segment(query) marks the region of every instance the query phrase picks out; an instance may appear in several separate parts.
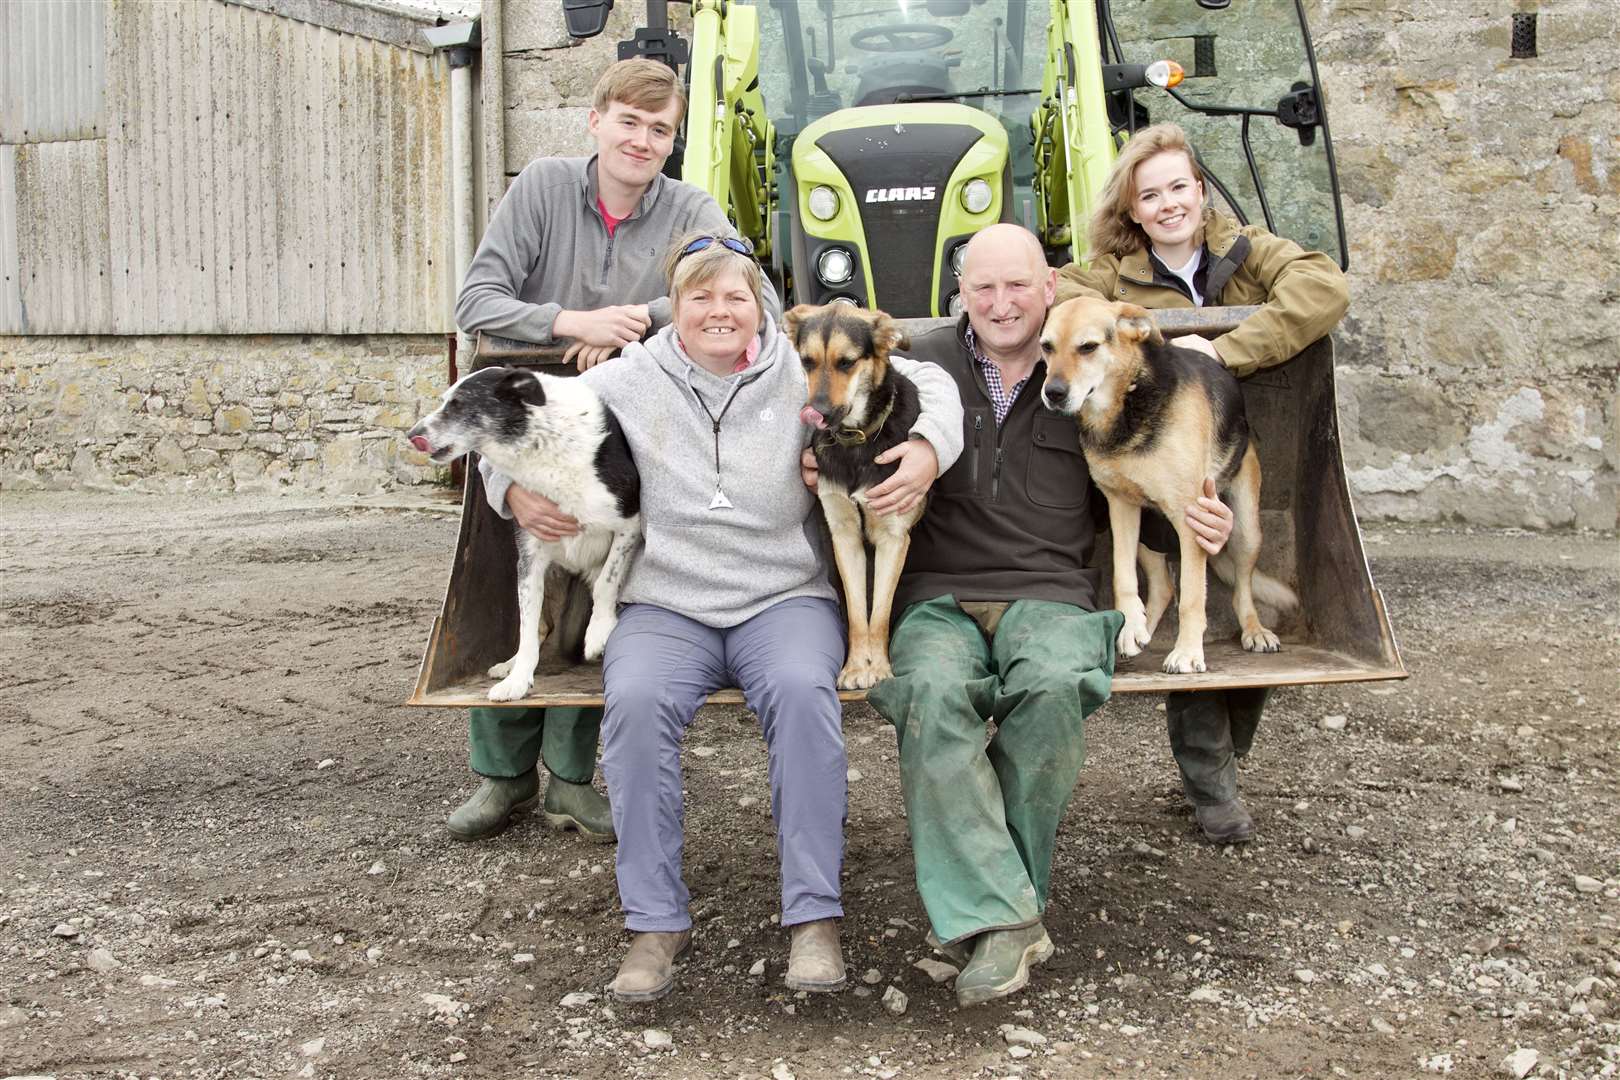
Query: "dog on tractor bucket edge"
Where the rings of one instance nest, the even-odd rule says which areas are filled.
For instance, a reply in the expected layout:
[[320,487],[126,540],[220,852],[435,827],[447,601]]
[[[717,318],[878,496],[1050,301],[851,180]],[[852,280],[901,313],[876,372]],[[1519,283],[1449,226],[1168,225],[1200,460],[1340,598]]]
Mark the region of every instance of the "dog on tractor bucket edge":
[[[500,680],[489,692],[490,701],[518,701],[530,691],[546,630],[541,626],[548,568],[557,566],[579,577],[590,589],[590,615],[582,640],[564,640],[562,652],[574,659],[598,660],[617,619],[617,599],[632,553],[641,536],[639,476],[620,423],[593,390],[575,380],[497,366],[464,376],[444,394],[439,408],[410,429],[408,440],[436,463],[444,464],[470,451],[479,453],[519,486],[548,498],[580,523],[580,533],[547,542],[515,524],[520,645],[511,660],[493,666],[488,674]],[[565,612],[557,618],[565,637],[577,636],[578,613]]]
[[[1165,343],[1148,310],[1136,306],[1081,297],[1059,304],[1049,313],[1040,341],[1048,369],[1042,393],[1049,408],[1077,415],[1081,444],[1094,480],[1107,499],[1112,534],[1115,605],[1126,618],[1117,643],[1121,656],[1135,656],[1148,644],[1169,601],[1169,577],[1162,555],[1145,558],[1150,587],[1146,605],[1139,594],[1136,573],[1141,507],[1149,504],[1165,514],[1179,535],[1180,569],[1179,634],[1162,667],[1168,673],[1203,672],[1207,560],[1231,587],[1244,650],[1276,653],[1280,639],[1260,622],[1255,600],[1282,611],[1297,606],[1297,596],[1285,585],[1255,569],[1261,545],[1259,509],[1261,469],[1236,378],[1217,361],[1198,352]],[[1183,519],[1183,509],[1196,500],[1206,477],[1212,477],[1234,513],[1234,528],[1222,553],[1210,560]]]
[[[890,351],[907,345],[904,335],[887,314],[837,303],[821,307],[800,305],[786,312],[783,325],[805,369],[809,397],[801,418],[814,428],[810,444],[819,469],[818,498],[830,530],[836,564],[843,586],[849,633],[848,655],[837,682],[841,689],[866,689],[891,676],[888,646],[892,601],[909,546],[909,532],[925,511],[925,501],[900,514],[876,514],[867,506],[867,490],[892,476],[899,464],[876,465],[874,457],[906,440],[921,411],[916,387],[889,364]],[[872,602],[868,613],[866,542],[873,546]]]

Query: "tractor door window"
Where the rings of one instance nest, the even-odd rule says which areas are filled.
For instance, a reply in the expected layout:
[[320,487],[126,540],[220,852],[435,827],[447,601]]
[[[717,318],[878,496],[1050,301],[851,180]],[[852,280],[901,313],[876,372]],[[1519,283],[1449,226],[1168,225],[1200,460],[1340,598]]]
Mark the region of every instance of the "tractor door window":
[[[1194,0],[1098,0],[1107,57],[1125,63],[1147,63],[1161,58],[1179,62],[1187,76],[1175,91],[1137,90],[1135,96],[1150,122],[1174,121],[1186,129],[1206,169],[1220,183],[1211,197],[1228,203],[1239,217],[1346,263],[1338,186],[1319,85],[1298,0],[1247,0],[1224,7],[1206,7]],[[1113,115],[1128,127],[1132,123],[1131,111],[1120,107]]]

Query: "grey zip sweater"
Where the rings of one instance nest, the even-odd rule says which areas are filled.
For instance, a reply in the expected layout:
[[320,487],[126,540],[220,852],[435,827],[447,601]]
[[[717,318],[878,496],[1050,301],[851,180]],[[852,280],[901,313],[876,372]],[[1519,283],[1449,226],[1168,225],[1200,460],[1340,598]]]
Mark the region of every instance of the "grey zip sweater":
[[[553,343],[553,323],[561,310],[592,310],[612,305],[648,303],[654,329],[670,323],[672,311],[662,267],[667,250],[685,233],[702,230],[718,235],[736,235],[714,199],[698,187],[660,175],[654,178],[633,214],[619,223],[611,237],[598,209],[596,157],[583,158],[541,158],[528,164],[499,203],[469,268],[455,308],[457,325],[468,334],[478,331],[540,344]],[[767,309],[780,309],[774,293],[767,295]]]
[[[621,592],[621,602],[655,604],[714,627],[735,626],[783,600],[804,595],[835,599],[814,498],[801,481],[800,458],[810,434],[798,417],[808,395],[803,369],[789,342],[772,321],[766,321],[758,359],[740,374],[718,377],[688,360],[677,344],[671,327],[580,376],[619,417],[641,476],[643,539]],[[912,431],[935,448],[942,473],[955,461],[962,448],[961,406],[955,381],[937,366],[895,358],[895,368],[917,385],[923,411]],[[484,468],[489,501],[504,517],[508,478]],[[723,492],[730,507],[711,509],[717,490]],[[715,463],[716,434],[711,416],[719,418],[719,472]]]

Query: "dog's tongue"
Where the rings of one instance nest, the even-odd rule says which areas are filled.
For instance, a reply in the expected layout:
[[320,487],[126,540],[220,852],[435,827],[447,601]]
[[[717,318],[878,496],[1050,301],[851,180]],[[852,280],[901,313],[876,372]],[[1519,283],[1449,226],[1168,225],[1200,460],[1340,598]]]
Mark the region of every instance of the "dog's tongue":
[[411,443],[419,452],[430,454],[432,450],[431,446],[424,436],[417,435],[410,438]]
[[818,429],[824,429],[828,426],[822,414],[810,405],[806,405],[801,411],[800,417],[801,422],[812,426]]

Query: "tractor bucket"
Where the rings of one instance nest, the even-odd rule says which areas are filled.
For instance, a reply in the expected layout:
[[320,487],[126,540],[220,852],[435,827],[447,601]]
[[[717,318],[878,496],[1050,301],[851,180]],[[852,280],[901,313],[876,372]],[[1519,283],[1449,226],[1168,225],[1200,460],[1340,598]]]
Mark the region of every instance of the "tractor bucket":
[[[1293,587],[1302,604],[1287,617],[1261,610],[1284,642],[1280,653],[1256,654],[1241,650],[1227,588],[1210,576],[1204,674],[1169,675],[1159,668],[1174,639],[1174,604],[1145,652],[1117,665],[1113,693],[1162,693],[1171,691],[1401,679],[1406,676],[1382,598],[1372,582],[1343,467],[1337,421],[1332,340],[1325,337],[1285,364],[1254,374],[1242,387],[1262,466],[1262,525],[1265,537],[1259,568]],[[444,604],[432,627],[410,705],[443,707],[489,706],[487,668],[510,658],[517,645],[514,526],[489,509],[478,470],[468,468],[460,532]],[[566,663],[547,642],[530,696],[509,706],[591,705],[602,702],[601,665]],[[480,337],[474,368],[495,364],[533,366],[563,374],[560,349]],[[1201,310],[1154,312],[1164,334],[1197,333],[1213,336],[1228,330],[1253,308],[1210,308]],[[570,578],[557,572],[547,583],[548,612],[567,589]],[[726,688],[709,698],[716,703],[742,703],[741,691]],[[903,320],[912,333],[947,323],[944,319]],[[1095,562],[1107,569],[1110,537],[1100,538]],[[843,701],[865,700],[865,691],[845,691]]]

